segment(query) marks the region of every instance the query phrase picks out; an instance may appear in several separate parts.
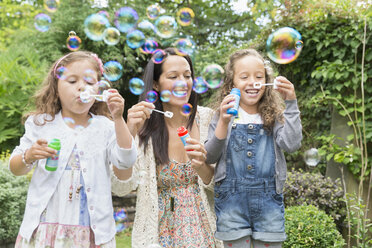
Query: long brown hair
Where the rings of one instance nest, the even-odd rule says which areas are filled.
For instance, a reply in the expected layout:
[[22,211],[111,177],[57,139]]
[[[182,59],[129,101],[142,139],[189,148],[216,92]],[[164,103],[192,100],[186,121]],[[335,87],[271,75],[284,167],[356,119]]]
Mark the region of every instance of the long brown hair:
[[[44,125],[46,122],[54,120],[55,116],[62,108],[60,100],[58,96],[58,79],[56,75],[56,69],[62,67],[68,66],[68,65],[77,61],[87,60],[92,64],[94,69],[97,73],[98,77],[98,81],[100,81],[102,76],[101,73],[101,65],[95,54],[85,51],[79,51],[75,52],[72,52],[65,55],[55,62],[54,62],[49,71],[40,88],[33,97],[35,105],[35,110],[28,113],[24,115],[24,120],[31,115],[39,115],[46,114],[51,117],[45,116],[43,122],[39,122],[39,118],[34,118],[34,123],[37,125]],[[100,102],[96,101],[92,106],[90,110],[93,114],[99,115],[103,115],[111,119],[109,111],[105,102]]]
[[[168,149],[168,143],[169,137],[168,132],[163,115],[156,115],[152,114],[149,119],[145,121],[144,125],[139,132],[139,144],[144,146],[145,153],[150,139],[151,137],[155,159],[157,165],[167,164],[169,162]],[[139,101],[144,101],[146,98],[146,93],[149,91],[154,90],[154,82],[158,82],[159,78],[163,71],[161,66],[164,62],[160,64],[155,64],[151,58],[145,69],[143,79],[145,86],[145,90],[140,96]],[[198,95],[192,90],[188,103],[189,103],[193,106],[191,114],[189,116],[186,127],[192,129],[193,124],[197,111]],[[194,80],[194,72],[192,62],[188,55],[183,56],[187,61],[190,67],[192,80]],[[179,56],[174,48],[166,48],[165,50],[166,56],[164,60],[170,55],[175,55]],[[163,110],[163,107],[160,99],[154,103],[156,109]]]
[[[284,108],[284,102],[280,95],[277,91],[273,90],[273,87],[265,87],[264,93],[258,104],[258,111],[263,121],[263,125],[265,130],[271,132],[276,120],[282,121],[282,115]],[[253,49],[244,49],[234,52],[230,57],[228,62],[225,66],[225,77],[223,86],[221,88],[219,99],[219,103],[229,94],[232,88],[234,88],[234,84],[233,80],[234,76],[234,69],[236,61],[246,56],[253,56],[258,58],[262,60],[264,64],[265,68],[265,83],[272,83],[274,78],[273,74],[273,70],[268,62],[260,53]]]

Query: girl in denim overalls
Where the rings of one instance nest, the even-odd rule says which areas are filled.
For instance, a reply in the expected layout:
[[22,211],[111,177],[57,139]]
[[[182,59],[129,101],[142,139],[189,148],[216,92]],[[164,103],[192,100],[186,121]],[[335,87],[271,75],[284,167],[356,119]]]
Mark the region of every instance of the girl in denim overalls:
[[[215,171],[215,207],[217,218],[217,230],[215,234],[216,238],[223,240],[225,247],[274,247],[281,247],[282,242],[286,239],[284,224],[284,209],[282,192],[286,176],[286,164],[283,151],[292,152],[300,147],[302,138],[302,129],[295,91],[292,83],[285,78],[280,76],[276,78],[275,90],[272,85],[264,86],[260,88],[254,87],[254,83],[273,83],[272,70],[269,65],[258,52],[252,49],[246,49],[234,53],[226,66],[226,76],[221,96],[222,100],[219,109],[211,123],[205,147],[208,153],[206,162],[211,164],[217,163]],[[226,110],[234,106],[234,96],[228,95],[232,88],[238,88],[241,94],[238,114],[235,119]]]

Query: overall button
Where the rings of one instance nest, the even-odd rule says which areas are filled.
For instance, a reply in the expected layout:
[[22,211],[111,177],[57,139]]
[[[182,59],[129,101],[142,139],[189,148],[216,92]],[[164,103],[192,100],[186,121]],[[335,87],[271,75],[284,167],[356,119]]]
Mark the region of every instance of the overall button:
[[236,128],[236,123],[232,123],[232,128]]
[[253,139],[249,138],[248,141],[249,144],[252,144],[253,143]]
[[247,165],[247,169],[250,170],[254,167],[251,165]]
[[253,153],[250,151],[248,151],[247,154],[248,157],[251,157]]
[[253,129],[253,125],[251,124],[249,124],[248,127],[249,129]]
[[217,193],[215,193],[215,197],[218,198],[219,198],[219,194]]
[[221,184],[221,182],[216,182],[215,184],[218,186],[222,185]]

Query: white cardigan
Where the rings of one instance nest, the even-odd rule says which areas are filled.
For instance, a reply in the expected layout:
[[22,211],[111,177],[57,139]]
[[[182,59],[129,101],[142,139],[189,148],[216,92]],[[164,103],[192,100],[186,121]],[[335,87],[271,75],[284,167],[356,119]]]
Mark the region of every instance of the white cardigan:
[[[72,151],[75,145],[79,154],[82,173],[84,179],[91,227],[95,235],[95,244],[98,245],[108,242],[113,239],[116,233],[113,212],[111,193],[110,169],[109,164],[112,163],[123,168],[130,168],[134,163],[138,152],[132,138],[132,146],[129,150],[121,148],[117,145],[114,123],[106,117],[97,115],[93,115],[91,124],[87,127],[80,131],[69,128],[63,120],[61,113],[60,111],[52,122],[47,122],[41,126],[35,125],[33,121],[34,116],[30,116],[25,123],[25,133],[20,140],[20,145],[15,148],[10,159],[15,155],[22,154],[25,150],[30,148],[38,139],[42,138],[48,141],[54,138],[60,139],[61,143],[61,148],[58,163],[58,167],[56,171],[52,172],[45,170],[46,159],[39,160],[34,172],[29,186],[25,211],[19,234],[29,241],[34,231],[39,225],[41,215],[55,191],[67,164]],[[47,115],[39,115],[40,120]]]
[[[133,169],[132,177],[127,180],[119,180],[112,171],[112,192],[118,196],[122,196],[128,194],[133,190],[137,190],[137,194],[136,211],[132,234],[132,248],[145,248],[151,244],[158,244],[159,235],[158,230],[158,200],[157,183],[155,158],[153,154],[152,140],[149,140],[147,150],[145,155],[142,148],[138,148],[138,157]],[[214,203],[213,188],[214,186],[213,177],[209,185],[205,185],[199,177],[198,181],[202,200],[205,207],[211,229],[213,236],[216,229],[216,223],[214,209]],[[209,108],[198,106],[198,113],[200,121],[200,142],[203,143],[207,138],[209,123],[214,112]],[[216,247],[223,247],[222,242],[216,240]],[[138,146],[138,137],[136,141]]]

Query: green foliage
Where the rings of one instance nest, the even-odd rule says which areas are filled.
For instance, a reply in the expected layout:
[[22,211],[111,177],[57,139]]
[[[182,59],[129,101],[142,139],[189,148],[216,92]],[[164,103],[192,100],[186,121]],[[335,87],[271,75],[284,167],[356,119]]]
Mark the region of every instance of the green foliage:
[[334,181],[330,178],[325,177],[319,173],[314,173],[304,172],[301,170],[296,171],[292,170],[291,172],[288,172],[286,184],[284,190],[284,203],[286,207],[304,205],[302,204],[312,205],[324,211],[329,215],[333,217],[340,226],[346,214],[346,208],[343,196],[344,193],[339,179]]
[[23,126],[21,122],[21,117],[24,112],[28,110],[27,103],[28,105],[29,97],[35,92],[35,87],[41,83],[45,73],[46,64],[41,60],[39,55],[34,50],[23,44],[19,44],[18,46],[12,46],[1,54],[0,59],[0,116],[3,116],[0,120],[0,151],[12,150],[19,141],[19,137],[23,134]]
[[304,248],[308,247],[311,248],[315,247],[320,248],[343,247],[344,241],[341,235],[338,231],[332,218],[323,211],[311,205],[304,205],[302,206],[295,206],[286,208],[285,215],[285,227],[287,236],[287,240],[283,243],[283,248]]
[[17,177],[12,174],[8,169],[8,159],[1,155],[0,166],[0,243],[14,242],[17,236],[21,222],[22,222],[25,206],[28,187],[28,180],[24,177]]
[[365,211],[366,207],[363,203],[363,199],[359,198],[354,194],[347,194],[347,198],[350,216],[350,229],[354,232],[350,235],[358,241],[356,247],[372,247],[372,224],[371,220],[365,217]]
[[11,44],[11,36],[26,30],[26,26],[34,17],[39,11],[34,7],[36,6],[28,3],[21,4],[17,1],[11,0],[4,0],[0,2],[0,51],[4,49]]
[[[364,65],[364,91],[366,96],[372,93],[372,45],[370,34],[372,30],[371,6],[365,1],[345,1],[341,0],[321,1],[282,1],[280,8],[271,4],[271,9],[276,9],[277,13],[268,28],[262,31],[252,45],[265,52],[265,42],[269,34],[277,28],[288,26],[293,27],[301,33],[304,45],[300,55],[297,60],[289,64],[276,66],[280,75],[286,76],[295,86],[300,109],[304,136],[303,145],[301,150],[289,156],[290,163],[298,167],[306,168],[301,158],[302,153],[312,147],[320,147],[327,144],[323,143],[330,132],[331,122],[331,114],[334,108],[342,117],[349,113],[354,122],[361,127],[362,119],[362,112],[364,112],[366,127],[366,141],[370,144],[372,140],[372,98],[365,97],[363,110],[361,96],[363,41],[365,19],[367,23]],[[358,149],[354,149],[354,159],[349,163],[350,167],[361,167],[360,159],[358,159]],[[336,160],[343,160],[344,150],[338,150],[334,149],[333,154],[338,154]],[[362,135],[358,133],[349,141],[352,145]],[[334,99],[340,101],[347,109],[343,109]],[[360,168],[351,170],[354,174],[360,172]],[[325,174],[325,166],[318,169]],[[315,139],[321,135],[325,139]],[[320,90],[322,86],[324,93]]]

